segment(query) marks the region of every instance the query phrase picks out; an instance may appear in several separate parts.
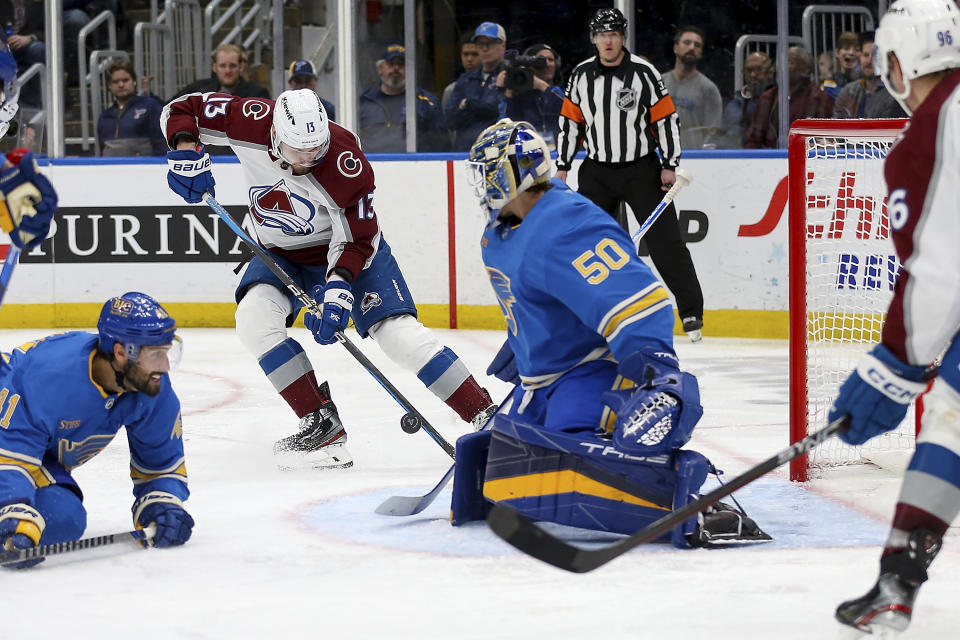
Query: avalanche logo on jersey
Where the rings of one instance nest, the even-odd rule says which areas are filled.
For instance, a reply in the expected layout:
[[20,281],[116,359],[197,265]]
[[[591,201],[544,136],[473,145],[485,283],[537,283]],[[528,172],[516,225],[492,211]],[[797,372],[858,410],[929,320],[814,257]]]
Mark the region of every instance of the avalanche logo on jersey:
[[251,206],[251,212],[257,224],[264,227],[278,229],[285,234],[293,236],[302,235],[309,235],[315,231],[312,221],[316,215],[316,209],[310,201],[290,191],[283,178],[272,186],[254,186],[250,188],[249,195]]
[[513,335],[517,335],[518,331],[517,325],[512,308],[513,303],[517,300],[513,294],[512,295],[510,280],[505,274],[498,270],[491,267],[487,267],[488,275],[507,323],[508,329]]

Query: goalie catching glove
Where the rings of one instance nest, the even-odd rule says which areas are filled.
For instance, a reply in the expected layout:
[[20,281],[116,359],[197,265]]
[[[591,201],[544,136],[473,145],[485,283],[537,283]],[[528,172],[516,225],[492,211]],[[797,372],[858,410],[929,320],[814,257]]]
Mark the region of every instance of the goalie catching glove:
[[[25,503],[14,503],[0,507],[0,557],[5,552],[12,552],[33,547],[38,545],[45,528],[45,520],[38,510]],[[2,565],[6,568],[22,569],[31,567],[41,562],[44,558],[36,558],[21,562]]]
[[908,364],[901,361],[882,344],[878,344],[860,360],[857,367],[842,385],[828,415],[829,422],[849,415],[849,429],[839,432],[839,437],[845,442],[852,445],[861,445],[873,437],[896,428],[904,418],[910,403],[926,390],[926,383],[936,375],[936,368]]
[[654,456],[672,452],[687,443],[703,411],[699,401],[699,390],[696,377],[679,370],[677,358],[670,353],[649,349],[631,354],[620,363],[618,373],[638,384],[636,388],[607,392],[600,398],[617,416],[612,439],[618,448],[633,455]]
[[57,194],[49,180],[39,172],[32,152],[23,153],[18,149],[10,153],[7,157],[15,166],[0,171],[0,228],[10,236],[11,242],[18,247],[25,250],[34,248],[45,240],[49,232],[53,216],[57,208],[58,199]]
[[132,509],[134,525],[138,531],[144,529],[152,523],[156,525],[156,531],[151,541],[154,547],[161,548],[185,544],[190,539],[194,522],[193,518],[186,512],[180,499],[172,494],[160,491],[154,491],[141,496],[134,504]]

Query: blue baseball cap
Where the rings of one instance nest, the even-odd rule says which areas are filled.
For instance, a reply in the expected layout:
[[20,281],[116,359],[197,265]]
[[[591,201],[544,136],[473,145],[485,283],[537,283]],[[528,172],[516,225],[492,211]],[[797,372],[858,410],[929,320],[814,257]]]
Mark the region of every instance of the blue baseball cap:
[[488,21],[480,24],[476,29],[472,39],[475,43],[478,37],[485,37],[506,42],[506,33],[504,27],[503,27],[497,23]]
[[297,60],[290,65],[289,72],[289,77],[292,78],[297,76],[304,75],[314,78],[318,78],[313,65],[309,60]]
[[388,61],[398,57],[405,57],[405,47],[398,44],[392,44],[387,46],[385,50],[381,53],[380,58],[381,60]]

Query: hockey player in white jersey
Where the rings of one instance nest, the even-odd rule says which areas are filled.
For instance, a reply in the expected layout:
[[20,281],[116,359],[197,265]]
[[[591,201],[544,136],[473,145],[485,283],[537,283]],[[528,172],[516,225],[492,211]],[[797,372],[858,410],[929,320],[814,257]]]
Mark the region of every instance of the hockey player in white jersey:
[[875,68],[892,94],[912,116],[909,124],[886,158],[885,173],[889,196],[888,210],[894,244],[903,268],[897,281],[879,343],[860,363],[842,386],[829,415],[831,421],[847,415],[850,427],[840,437],[855,446],[897,426],[904,418],[908,405],[925,389],[927,380],[937,374],[932,363],[946,349],[937,378],[925,399],[920,436],[905,475],[889,535],[881,556],[878,582],[866,595],[840,604],[835,615],[840,622],[868,633],[904,630],[910,622],[915,598],[941,545],[943,535],[960,510],[960,292],[960,263],[956,258],[960,238],[960,11],[952,0],[896,0],[882,18],[875,39]]
[[[170,146],[168,184],[189,203],[199,203],[204,192],[215,192],[209,157],[198,143],[229,145],[239,158],[248,187],[249,207],[258,240],[287,274],[322,305],[322,315],[305,314],[304,322],[321,345],[336,342],[335,332],[345,329],[351,316],[361,337],[371,336],[393,361],[417,375],[423,384],[467,422],[482,424],[493,409],[490,399],[456,355],[417,320],[415,306],[397,262],[381,232],[374,206],[374,175],[355,134],[330,121],[315,92],[307,89],[283,92],[276,101],[214,93],[185,95],[165,107],[161,123]],[[318,385],[314,370],[301,345],[286,333],[303,306],[257,256],[244,272],[236,292],[236,326],[241,342],[256,358],[272,384],[301,420],[297,433],[279,441],[274,448],[284,466],[303,460],[317,468],[350,467],[353,459],[344,446],[347,438],[326,384]]]

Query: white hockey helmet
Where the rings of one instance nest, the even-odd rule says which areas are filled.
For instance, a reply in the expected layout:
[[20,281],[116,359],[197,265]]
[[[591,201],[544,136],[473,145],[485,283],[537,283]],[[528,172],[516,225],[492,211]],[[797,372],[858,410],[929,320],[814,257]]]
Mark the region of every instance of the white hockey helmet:
[[284,90],[275,102],[271,132],[271,150],[274,155],[291,165],[305,167],[314,166],[322,160],[329,146],[330,138],[329,119],[318,95],[312,89]]
[[[874,68],[890,92],[909,114],[905,101],[910,92],[910,80],[938,71],[960,67],[960,10],[953,0],[896,0],[882,18],[875,34],[874,51]],[[890,53],[895,54],[900,65],[903,79],[903,92],[898,92],[890,80],[891,66],[887,58]]]

